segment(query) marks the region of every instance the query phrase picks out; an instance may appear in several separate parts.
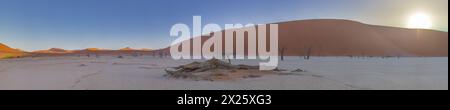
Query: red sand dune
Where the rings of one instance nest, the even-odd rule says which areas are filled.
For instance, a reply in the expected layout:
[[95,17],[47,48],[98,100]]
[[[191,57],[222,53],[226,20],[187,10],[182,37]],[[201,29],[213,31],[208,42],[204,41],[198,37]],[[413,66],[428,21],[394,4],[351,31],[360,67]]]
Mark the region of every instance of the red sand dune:
[[54,54],[63,53],[69,53],[72,51],[62,49],[60,48],[50,48],[52,49],[44,50],[33,51],[33,53],[56,53]]
[[[439,31],[419,29],[410,29],[391,27],[378,26],[365,24],[353,21],[345,20],[319,19],[321,20],[307,20],[293,21],[277,23],[279,26],[279,48],[286,48],[285,54],[291,56],[306,55],[308,49],[311,49],[311,55],[316,56],[424,56],[428,57],[439,56],[448,56],[448,33]],[[169,48],[158,50],[161,51],[168,52]],[[203,41],[209,38],[207,37],[202,37]],[[247,45],[244,49],[247,50]]]
[[14,49],[7,46],[1,43],[0,44],[0,59],[5,58],[11,58],[20,56],[24,55],[24,52],[18,49]]
[[138,49],[133,49],[129,47],[127,47],[125,48],[120,49],[118,50],[125,51],[131,51],[136,50]]
[[10,48],[10,47],[5,45],[1,43],[0,44],[0,52],[6,52],[4,53],[9,52],[13,53],[16,52],[23,52],[21,50]]
[[118,56],[129,55],[133,56],[150,55],[154,55],[156,54],[149,50],[152,50],[150,49],[144,49],[140,50],[129,48],[128,47],[126,48],[117,50],[113,50],[96,48],[88,48],[80,50],[66,50],[58,48],[53,48],[46,50],[44,50],[34,51],[30,53],[30,56],[35,57],[57,56],[91,56],[95,57],[102,56]]
[[152,49],[146,48],[143,48],[139,50],[143,51],[152,51]]

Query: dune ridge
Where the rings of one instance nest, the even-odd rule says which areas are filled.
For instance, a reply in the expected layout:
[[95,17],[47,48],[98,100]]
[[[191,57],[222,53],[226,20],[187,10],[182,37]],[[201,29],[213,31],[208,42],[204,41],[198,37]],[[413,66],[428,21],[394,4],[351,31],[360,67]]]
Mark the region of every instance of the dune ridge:
[[18,49],[14,49],[4,44],[0,43],[0,59],[7,58],[14,58],[19,57],[25,54],[24,53],[24,52]]

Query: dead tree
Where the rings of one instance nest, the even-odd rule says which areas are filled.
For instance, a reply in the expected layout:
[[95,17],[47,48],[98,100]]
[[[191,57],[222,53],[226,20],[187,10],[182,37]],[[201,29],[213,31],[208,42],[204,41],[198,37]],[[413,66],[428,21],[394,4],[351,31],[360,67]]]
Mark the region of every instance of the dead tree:
[[284,55],[286,54],[284,54],[287,49],[288,48],[283,47],[279,49],[281,58],[281,61],[284,61]]
[[310,48],[308,48],[307,51],[305,58],[307,60],[309,60],[311,55],[312,49]]
[[232,59],[233,57],[234,59],[234,54],[233,53],[223,52],[222,54],[223,58],[227,60],[230,65],[231,63],[231,58],[228,56],[233,55]]

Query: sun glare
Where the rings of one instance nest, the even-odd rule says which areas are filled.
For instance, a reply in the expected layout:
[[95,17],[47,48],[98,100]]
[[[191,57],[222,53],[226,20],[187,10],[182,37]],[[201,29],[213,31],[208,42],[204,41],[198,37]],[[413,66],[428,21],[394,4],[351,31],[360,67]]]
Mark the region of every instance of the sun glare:
[[421,29],[428,29],[432,28],[432,21],[430,16],[424,13],[416,13],[412,15],[409,18],[409,20],[407,26],[408,28]]

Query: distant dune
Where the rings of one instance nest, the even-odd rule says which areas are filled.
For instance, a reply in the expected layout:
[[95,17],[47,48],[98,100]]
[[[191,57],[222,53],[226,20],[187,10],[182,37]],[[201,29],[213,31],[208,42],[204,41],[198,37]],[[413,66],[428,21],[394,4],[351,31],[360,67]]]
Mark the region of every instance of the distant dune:
[[151,55],[157,55],[150,50],[152,49],[134,49],[127,47],[122,49],[117,50],[113,50],[96,48],[88,48],[80,50],[66,50],[58,48],[52,48],[47,50],[43,50],[35,51],[31,52],[30,54],[35,57],[56,56],[86,56],[90,57],[109,56],[132,56]]
[[52,49],[44,50],[33,51],[33,53],[51,53],[60,54],[65,53],[69,53],[72,51],[62,49],[60,48],[50,48]]
[[118,50],[125,51],[131,51],[136,50],[138,49],[133,49],[129,47],[127,47],[125,48],[120,49]]
[[152,51],[152,49],[146,48],[143,48],[139,50],[143,51]]
[[14,58],[24,55],[24,52],[18,49],[14,49],[7,46],[1,43],[0,44],[0,59],[7,58]]
[[[448,56],[448,33],[439,31],[419,29],[408,29],[402,28],[371,25],[365,24],[358,22],[346,20],[322,19],[316,20],[302,20],[277,23],[279,26],[279,48],[285,48],[285,55],[293,56],[306,55],[309,49],[312,56],[406,56],[431,57]],[[203,42],[210,37],[202,37]],[[169,47],[159,51],[169,51]],[[245,38],[246,42],[249,39]],[[247,50],[247,45],[244,50]]]

